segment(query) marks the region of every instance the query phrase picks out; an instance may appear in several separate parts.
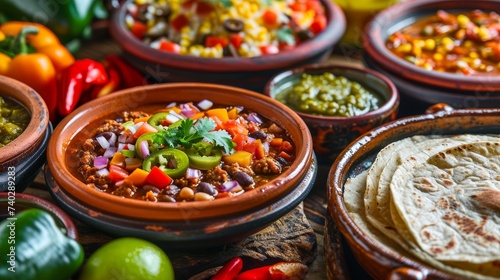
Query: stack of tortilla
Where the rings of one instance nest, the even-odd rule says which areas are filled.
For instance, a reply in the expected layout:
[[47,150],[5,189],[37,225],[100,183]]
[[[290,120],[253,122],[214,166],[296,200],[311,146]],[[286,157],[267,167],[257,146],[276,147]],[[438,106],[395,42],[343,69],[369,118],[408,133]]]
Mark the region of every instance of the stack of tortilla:
[[385,249],[392,250],[407,257],[416,258],[441,270],[464,278],[477,279],[500,279],[500,137],[483,135],[460,135],[456,136],[415,136],[392,143],[380,151],[371,168],[353,178],[347,180],[344,190],[344,202],[352,218],[368,236],[381,243]]

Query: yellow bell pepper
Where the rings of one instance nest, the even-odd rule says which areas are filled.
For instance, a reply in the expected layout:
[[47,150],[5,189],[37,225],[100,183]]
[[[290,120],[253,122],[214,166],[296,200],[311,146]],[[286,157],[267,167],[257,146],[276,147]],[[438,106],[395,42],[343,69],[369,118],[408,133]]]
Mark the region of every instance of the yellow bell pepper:
[[57,103],[57,74],[69,66],[74,63],[74,58],[68,50],[62,45],[52,31],[40,24],[28,22],[13,21],[5,23],[0,26],[0,67],[0,74],[16,79],[28,85],[41,95],[48,107],[51,120],[55,120]]
[[234,152],[234,154],[228,155],[223,156],[222,159],[226,164],[238,163],[241,167],[246,167],[250,166],[252,162],[253,154],[249,152],[241,150]]

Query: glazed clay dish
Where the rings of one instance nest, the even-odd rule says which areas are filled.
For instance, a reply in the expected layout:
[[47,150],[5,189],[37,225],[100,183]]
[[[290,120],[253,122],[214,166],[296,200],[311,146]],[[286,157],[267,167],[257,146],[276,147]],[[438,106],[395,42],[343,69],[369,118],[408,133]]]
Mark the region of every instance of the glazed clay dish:
[[[290,193],[299,185],[314,163],[311,137],[304,122],[292,111],[280,103],[253,92],[225,86],[192,83],[186,84],[174,84],[154,85],[127,89],[85,104],[61,121],[50,140],[48,151],[48,170],[58,186],[54,188],[57,201],[57,191],[61,191],[73,200],[92,209],[105,212],[111,215],[133,219],[155,221],[176,221],[184,222],[215,219],[263,209],[278,201],[285,195]],[[155,202],[124,198],[89,187],[72,173],[74,163],[67,160],[67,147],[72,139],[89,124],[103,118],[111,113],[150,106],[165,106],[173,102],[199,102],[206,99],[222,106],[242,106],[271,120],[289,132],[296,149],[295,161],[281,175],[254,189],[237,196],[218,199],[211,201],[169,202]],[[48,185],[54,185],[52,181]]]
[[[487,240],[498,240],[498,206],[484,201],[483,195],[495,200],[498,193],[498,166],[500,143],[498,139],[500,109],[470,109],[452,110],[448,107],[442,107],[446,110],[431,110],[428,114],[400,119],[381,126],[358,138],[345,149],[330,169],[328,184],[329,211],[358,261],[371,276],[379,279],[396,277],[406,279],[497,279],[499,269],[495,264],[498,260],[497,244]],[[480,231],[490,238],[467,238]],[[463,221],[479,231],[468,231],[463,227]],[[471,178],[478,174],[470,172],[486,172],[475,179]],[[475,183],[485,183],[481,187]]]

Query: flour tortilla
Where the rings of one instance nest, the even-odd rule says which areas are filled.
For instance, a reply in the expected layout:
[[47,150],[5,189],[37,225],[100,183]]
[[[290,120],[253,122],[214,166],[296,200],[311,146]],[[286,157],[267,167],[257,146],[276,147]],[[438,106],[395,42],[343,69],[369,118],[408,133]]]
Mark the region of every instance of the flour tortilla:
[[[390,185],[390,189],[393,205],[404,224],[396,225],[398,229],[409,230],[416,244],[424,251],[440,261],[464,261],[480,264],[495,261],[500,261],[500,141],[496,142],[487,141],[468,143],[439,150],[432,149],[419,152],[405,160],[395,171]],[[392,215],[393,222],[397,218],[392,210]],[[500,268],[498,268],[495,275],[500,275]]]
[[489,277],[459,268],[468,268],[468,263],[458,262],[451,262],[448,265],[438,261],[423,252],[416,247],[411,247],[407,245],[403,247],[392,239],[385,235],[371,224],[368,220],[366,216],[364,201],[364,194],[366,190],[366,186],[367,170],[357,176],[347,180],[344,186],[343,198],[347,210],[352,219],[367,236],[372,242],[377,244],[387,251],[391,251],[395,253],[411,259],[416,257],[425,262],[443,271],[468,279],[478,279],[493,280],[499,278]]
[[396,168],[410,155],[426,149],[437,150],[455,145],[486,140],[500,140],[500,138],[492,136],[470,135],[459,135],[455,136],[443,135],[433,135],[429,136],[417,135],[390,144],[379,152],[376,159],[371,167],[367,176],[366,190],[364,198],[364,203],[366,207],[366,215],[371,224],[400,244],[406,243],[397,232],[397,231],[391,216],[390,205],[390,191],[389,186]]

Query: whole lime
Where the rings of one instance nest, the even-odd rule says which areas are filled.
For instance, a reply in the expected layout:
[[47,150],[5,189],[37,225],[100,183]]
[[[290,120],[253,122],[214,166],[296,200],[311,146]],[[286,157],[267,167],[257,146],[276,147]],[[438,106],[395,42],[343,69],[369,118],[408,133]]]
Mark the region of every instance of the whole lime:
[[104,245],[95,251],[88,259],[80,274],[80,280],[111,280],[115,279],[124,280],[146,280],[159,279],[166,280],[175,279],[173,267],[168,257],[163,250],[156,245],[148,241],[139,238],[123,237],[114,240]]

